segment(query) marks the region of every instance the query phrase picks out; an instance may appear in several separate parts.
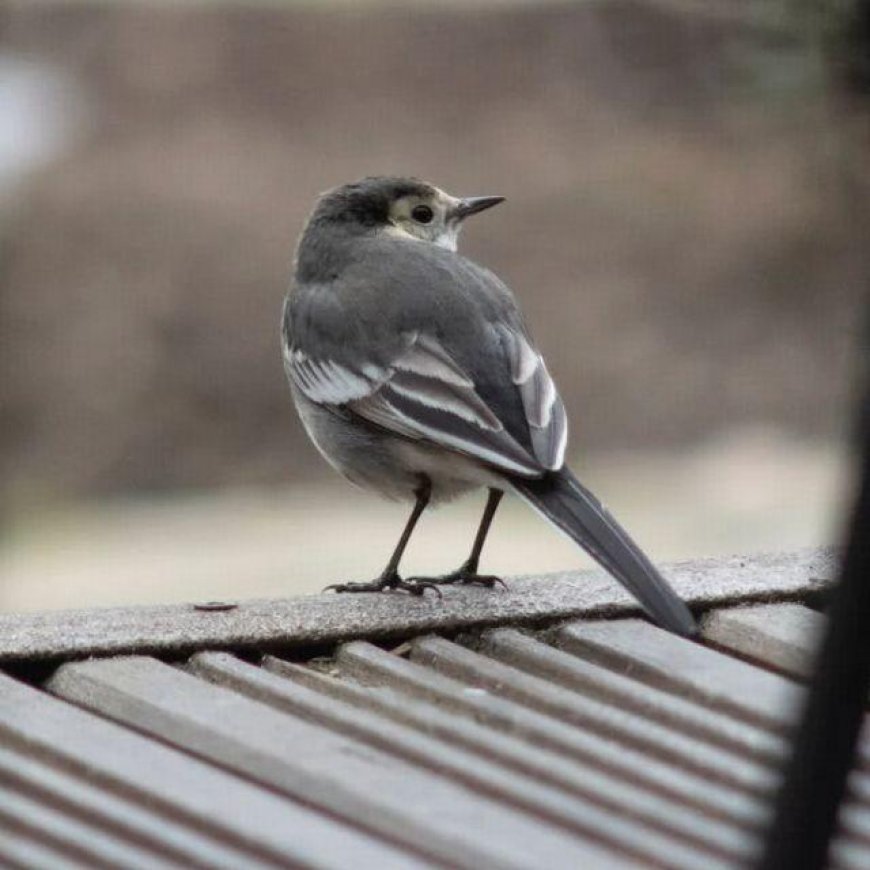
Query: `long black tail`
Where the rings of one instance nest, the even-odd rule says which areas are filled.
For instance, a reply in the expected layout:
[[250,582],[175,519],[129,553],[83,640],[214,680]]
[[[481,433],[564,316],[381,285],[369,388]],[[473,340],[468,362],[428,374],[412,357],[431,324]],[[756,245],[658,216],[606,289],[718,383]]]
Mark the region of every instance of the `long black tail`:
[[536,480],[513,478],[512,482],[516,491],[561,530],[574,540],[619,581],[637,598],[652,618],[664,628],[684,636],[693,636],[697,631],[695,620],[686,606],[646,556],[591,492],[581,485],[569,469],[565,467]]

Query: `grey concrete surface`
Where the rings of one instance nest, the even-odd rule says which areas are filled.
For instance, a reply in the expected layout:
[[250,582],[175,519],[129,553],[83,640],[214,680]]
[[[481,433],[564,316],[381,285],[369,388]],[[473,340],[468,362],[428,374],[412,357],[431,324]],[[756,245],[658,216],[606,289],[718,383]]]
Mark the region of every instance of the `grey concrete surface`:
[[[509,589],[446,588],[442,600],[430,595],[414,599],[401,593],[350,595],[325,594],[288,599],[246,601],[228,609],[199,609],[192,604],[0,615],[0,661],[17,661],[139,652],[176,655],[203,648],[238,649],[267,646],[274,649],[328,646],[355,638],[399,639],[429,631],[451,631],[511,624],[542,624],[567,618],[625,616],[639,612],[635,601],[603,571],[592,571],[509,578]],[[696,609],[725,604],[801,599],[827,589],[837,569],[835,551],[823,548],[792,553],[702,560],[667,565],[663,571],[681,595]]]

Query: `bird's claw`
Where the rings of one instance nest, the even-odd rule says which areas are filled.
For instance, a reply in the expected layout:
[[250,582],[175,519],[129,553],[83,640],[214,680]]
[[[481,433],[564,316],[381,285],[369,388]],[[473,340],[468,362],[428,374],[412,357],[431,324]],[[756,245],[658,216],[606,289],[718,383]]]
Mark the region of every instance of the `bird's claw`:
[[469,585],[478,584],[491,589],[498,585],[502,587],[507,592],[509,588],[502,578],[494,575],[471,575],[466,578],[459,581],[464,584]]
[[498,585],[508,591],[508,586],[500,577],[493,575],[482,575],[468,569],[462,568],[448,574],[433,578],[410,578],[420,582],[425,582],[436,587],[440,585],[479,585],[491,589]]
[[499,576],[478,574],[473,565],[465,564],[458,569],[448,574],[437,577],[417,577],[403,578],[394,572],[387,572],[375,581],[339,583],[328,585],[323,591],[334,591],[338,593],[353,593],[380,592],[392,590],[404,591],[416,597],[422,597],[427,590],[432,590],[439,598],[443,598],[439,585],[477,585],[491,589],[498,585],[507,590],[508,586]]
[[373,592],[380,591],[386,587],[381,586],[376,582],[355,582],[351,583],[335,583],[324,587],[323,592],[334,591],[338,593],[351,592]]
[[507,591],[508,586],[501,577],[497,577],[493,574],[478,574],[475,565],[467,563],[448,574],[432,578],[430,582],[445,586],[456,584],[463,586],[483,586],[489,589],[500,586]]
[[443,597],[440,589],[431,581],[415,578],[404,579],[396,575],[389,575],[370,582],[355,582],[331,584],[322,591],[334,591],[338,593],[356,593],[389,591],[394,589],[404,591],[417,597],[422,597],[427,589],[433,590],[439,598]]
[[443,598],[443,594],[436,584],[431,581],[426,579],[413,577],[405,580],[400,580],[394,588],[402,589],[417,597],[422,597],[427,589],[431,589],[436,594],[439,599]]

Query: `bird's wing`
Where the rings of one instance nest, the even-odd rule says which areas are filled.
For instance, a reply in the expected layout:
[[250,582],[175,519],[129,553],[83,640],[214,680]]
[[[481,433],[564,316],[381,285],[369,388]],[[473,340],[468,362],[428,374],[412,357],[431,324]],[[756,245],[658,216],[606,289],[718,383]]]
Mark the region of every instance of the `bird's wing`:
[[[347,354],[341,362],[310,353],[295,340],[284,341],[284,358],[287,374],[306,397],[319,404],[342,407],[380,427],[412,439],[424,440],[475,458],[499,470],[527,477],[539,477],[548,467],[539,457],[534,439],[532,452],[525,448],[508,432],[499,418],[476,390],[474,381],[433,336],[414,331],[405,335],[401,348],[389,362],[351,362]],[[553,427],[555,394],[544,367],[535,365],[518,350],[518,363],[513,377],[540,431],[545,432]],[[548,445],[552,438],[541,436]]]
[[557,470],[563,466],[567,440],[567,418],[563,402],[548,371],[542,355],[533,346],[520,326],[501,322],[494,327],[504,345],[510,365],[511,380],[519,392],[530,435],[533,453],[541,464],[548,470]]

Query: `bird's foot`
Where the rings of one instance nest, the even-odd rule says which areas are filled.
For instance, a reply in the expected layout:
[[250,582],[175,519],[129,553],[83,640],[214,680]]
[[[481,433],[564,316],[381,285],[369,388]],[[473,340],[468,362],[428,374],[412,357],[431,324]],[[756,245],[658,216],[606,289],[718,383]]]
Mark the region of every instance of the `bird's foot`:
[[475,565],[465,563],[456,570],[447,574],[432,578],[409,578],[418,582],[427,582],[434,585],[479,585],[490,589],[498,585],[507,590],[507,585],[499,576],[479,574]]
[[399,576],[397,572],[386,572],[377,579],[369,582],[354,582],[334,584],[325,587],[324,591],[332,590],[338,593],[380,592],[397,589],[418,597],[422,597],[427,589],[432,589],[440,599],[442,595],[435,582],[422,578],[412,578],[404,579]]

